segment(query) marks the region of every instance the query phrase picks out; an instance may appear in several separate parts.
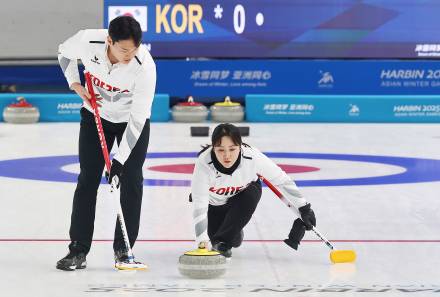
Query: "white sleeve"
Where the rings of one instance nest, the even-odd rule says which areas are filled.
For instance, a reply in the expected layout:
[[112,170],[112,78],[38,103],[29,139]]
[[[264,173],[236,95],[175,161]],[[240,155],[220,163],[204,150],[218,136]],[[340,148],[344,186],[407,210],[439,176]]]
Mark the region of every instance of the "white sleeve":
[[198,244],[203,241],[210,241],[207,233],[208,219],[207,212],[208,214],[209,200],[209,169],[206,164],[203,164],[202,158],[198,158],[195,166],[191,184],[191,190],[193,209],[193,219],[196,238],[197,245]]
[[257,166],[257,173],[261,175],[271,182],[283,195],[286,199],[290,201],[297,209],[307,204],[307,202],[300,192],[294,181],[278,166],[271,160],[257,149],[251,148],[255,151],[254,155]]
[[84,30],[80,30],[80,31],[59,45],[58,53],[58,57],[59,63],[65,76],[68,83],[69,87],[76,82],[81,83],[79,73],[77,60],[81,58],[82,45],[82,41],[84,33]]
[[121,141],[119,145],[117,154],[113,157],[122,164],[124,164],[130,155],[132,150],[136,144],[145,124],[147,118],[150,118],[152,104],[155,92],[156,80],[156,68],[154,63],[151,63],[139,73],[136,79],[133,92],[132,103],[129,119]]

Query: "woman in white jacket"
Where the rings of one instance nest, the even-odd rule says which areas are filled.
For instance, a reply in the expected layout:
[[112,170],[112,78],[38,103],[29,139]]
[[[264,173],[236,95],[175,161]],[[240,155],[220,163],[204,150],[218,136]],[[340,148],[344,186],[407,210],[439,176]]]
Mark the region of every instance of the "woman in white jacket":
[[201,248],[207,247],[210,240],[213,249],[218,251],[226,257],[232,257],[231,248],[240,246],[243,239],[243,229],[251,218],[257,206],[262,194],[262,188],[257,173],[263,176],[280,189],[284,196],[299,210],[301,217],[295,220],[286,243],[296,250],[306,230],[310,230],[316,223],[315,216],[310,204],[303,198],[293,180],[277,165],[257,149],[242,142],[239,129],[231,124],[220,124],[213,131],[211,144],[204,147],[199,154],[195,167],[192,180],[191,197],[193,204],[193,214],[197,245]]

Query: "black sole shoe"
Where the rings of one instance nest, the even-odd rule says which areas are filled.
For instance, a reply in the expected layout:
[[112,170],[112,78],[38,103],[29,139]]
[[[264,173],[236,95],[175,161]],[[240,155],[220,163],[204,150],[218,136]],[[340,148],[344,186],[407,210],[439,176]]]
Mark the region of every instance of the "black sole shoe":
[[87,266],[86,258],[84,254],[74,255],[73,255],[69,253],[67,256],[57,262],[56,268],[60,270],[67,271],[73,271],[77,269],[85,269]]
[[231,258],[232,254],[231,248],[227,247],[225,243],[223,242],[219,242],[217,243],[216,243],[212,246],[212,250],[219,252],[222,255],[227,258]]

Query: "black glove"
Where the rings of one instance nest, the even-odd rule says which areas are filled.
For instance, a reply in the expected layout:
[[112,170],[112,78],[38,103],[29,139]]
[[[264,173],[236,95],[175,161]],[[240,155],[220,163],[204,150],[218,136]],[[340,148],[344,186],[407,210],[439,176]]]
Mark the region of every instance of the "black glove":
[[312,230],[312,226],[316,226],[316,220],[315,215],[312,209],[311,208],[311,204],[309,203],[303,206],[298,209],[301,215],[301,218],[303,222],[306,227],[306,230]]
[[113,159],[110,171],[110,175],[108,172],[105,172],[105,176],[108,182],[111,184],[112,180],[116,177],[116,187],[119,188],[120,184],[120,178],[121,180],[123,166],[120,162],[115,159]]

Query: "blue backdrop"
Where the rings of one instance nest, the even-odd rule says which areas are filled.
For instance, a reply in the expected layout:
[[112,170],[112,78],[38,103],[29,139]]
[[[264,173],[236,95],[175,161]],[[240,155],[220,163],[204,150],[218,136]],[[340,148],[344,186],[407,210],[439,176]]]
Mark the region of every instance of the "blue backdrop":
[[[433,95],[440,94],[440,61],[353,60],[223,60],[201,61],[171,60],[156,60],[158,75],[156,93],[164,93],[176,97],[184,97],[188,95],[194,95],[200,99],[227,96],[243,97],[247,94],[307,94],[330,95],[350,94],[357,95]],[[44,85],[52,85],[63,86],[67,91],[67,83],[58,65],[51,66],[0,66],[0,83],[6,83],[28,85],[36,84],[40,87]]]

